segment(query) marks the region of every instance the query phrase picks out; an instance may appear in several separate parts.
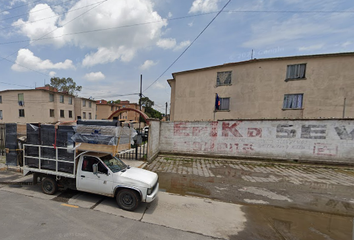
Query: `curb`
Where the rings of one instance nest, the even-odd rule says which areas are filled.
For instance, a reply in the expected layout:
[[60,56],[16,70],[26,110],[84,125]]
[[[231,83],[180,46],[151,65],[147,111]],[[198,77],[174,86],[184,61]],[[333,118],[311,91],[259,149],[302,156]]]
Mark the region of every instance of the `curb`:
[[1,168],[0,167],[0,172],[10,171],[13,172],[17,172],[21,173],[22,171],[22,169],[17,167],[14,167],[6,166]]

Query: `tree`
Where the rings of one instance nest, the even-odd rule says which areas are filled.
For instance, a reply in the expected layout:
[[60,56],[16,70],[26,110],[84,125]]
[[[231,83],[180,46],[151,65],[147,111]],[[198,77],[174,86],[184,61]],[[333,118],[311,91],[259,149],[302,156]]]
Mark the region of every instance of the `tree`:
[[110,103],[119,104],[120,102],[120,100],[110,100],[106,102]]
[[57,89],[58,89],[59,92],[66,92],[72,95],[74,95],[75,92],[77,92],[81,91],[82,87],[83,86],[77,86],[73,79],[71,78],[64,78],[52,77],[50,81],[50,85],[48,86],[51,86]]
[[140,103],[143,107],[148,108],[146,107],[151,108],[154,104],[153,100],[152,102],[148,97],[142,97],[139,101],[139,105]]
[[145,106],[145,113],[151,118],[155,118],[162,119],[162,113],[152,108],[152,107],[154,104],[154,102],[147,97],[144,97],[140,99],[139,102],[144,108]]

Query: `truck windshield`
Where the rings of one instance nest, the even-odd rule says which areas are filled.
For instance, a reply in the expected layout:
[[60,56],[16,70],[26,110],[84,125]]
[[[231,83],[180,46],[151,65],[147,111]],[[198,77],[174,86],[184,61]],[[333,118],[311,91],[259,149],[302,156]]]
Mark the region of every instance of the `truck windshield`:
[[101,158],[102,160],[105,164],[113,173],[118,172],[127,168],[127,165],[122,161],[118,158],[111,156],[106,156]]

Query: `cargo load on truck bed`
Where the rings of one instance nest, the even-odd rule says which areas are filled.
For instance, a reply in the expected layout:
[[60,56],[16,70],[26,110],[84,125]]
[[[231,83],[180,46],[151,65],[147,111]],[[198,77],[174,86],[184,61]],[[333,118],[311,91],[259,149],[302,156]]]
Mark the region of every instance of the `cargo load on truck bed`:
[[80,152],[91,151],[112,154],[114,157],[119,151],[129,149],[133,138],[136,134],[135,130],[131,128],[112,125],[107,127],[107,121],[78,121],[77,125],[70,126],[54,125],[41,125],[27,124],[27,140],[23,147],[24,160],[23,167],[23,171],[32,171],[38,169],[47,173],[54,171],[59,175],[69,177],[75,177],[75,166],[74,161]]

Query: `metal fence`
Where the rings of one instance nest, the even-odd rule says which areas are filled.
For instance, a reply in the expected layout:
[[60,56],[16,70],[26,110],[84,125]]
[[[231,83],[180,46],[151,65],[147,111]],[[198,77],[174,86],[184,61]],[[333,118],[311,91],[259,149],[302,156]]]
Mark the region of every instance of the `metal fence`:
[[142,160],[146,160],[147,156],[148,147],[147,143],[145,143],[141,145],[130,149],[129,150],[125,150],[118,153],[118,157],[121,159],[129,159]]

